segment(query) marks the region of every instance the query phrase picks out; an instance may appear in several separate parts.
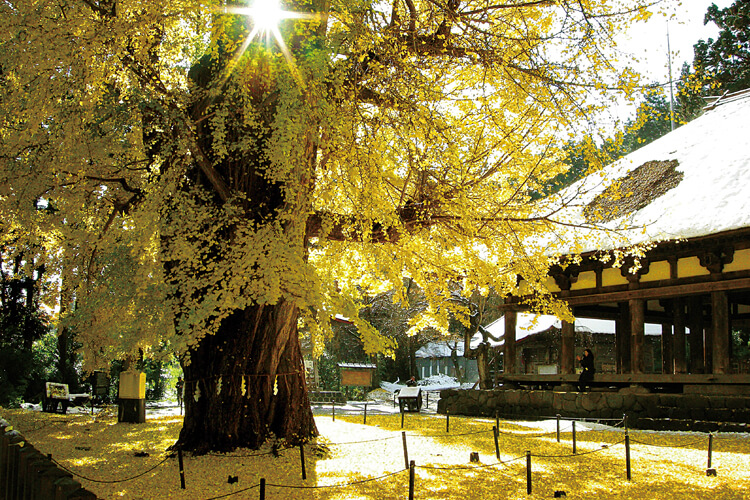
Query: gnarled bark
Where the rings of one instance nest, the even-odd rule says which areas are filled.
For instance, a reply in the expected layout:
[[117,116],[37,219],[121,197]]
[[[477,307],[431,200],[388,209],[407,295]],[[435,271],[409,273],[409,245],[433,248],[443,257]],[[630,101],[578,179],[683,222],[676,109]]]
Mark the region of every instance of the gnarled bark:
[[185,420],[177,445],[181,449],[201,453],[209,451],[230,451],[238,447],[256,448],[275,435],[293,444],[306,441],[315,436],[317,432],[306,390],[304,368],[297,329],[298,310],[293,304],[282,301],[274,305],[256,305],[235,312],[223,321],[217,333],[203,338],[190,353],[190,360],[185,365]]

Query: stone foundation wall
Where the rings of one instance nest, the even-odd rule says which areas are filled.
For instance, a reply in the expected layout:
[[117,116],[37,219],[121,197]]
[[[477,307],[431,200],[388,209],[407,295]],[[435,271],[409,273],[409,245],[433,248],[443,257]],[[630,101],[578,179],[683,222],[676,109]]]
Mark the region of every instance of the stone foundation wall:
[[611,419],[627,415],[629,427],[647,429],[674,430],[750,432],[750,396],[701,395],[695,394],[656,394],[640,393],[627,389],[620,392],[557,392],[541,390],[468,390],[451,389],[442,391],[437,412],[471,416],[531,418],[560,416]]

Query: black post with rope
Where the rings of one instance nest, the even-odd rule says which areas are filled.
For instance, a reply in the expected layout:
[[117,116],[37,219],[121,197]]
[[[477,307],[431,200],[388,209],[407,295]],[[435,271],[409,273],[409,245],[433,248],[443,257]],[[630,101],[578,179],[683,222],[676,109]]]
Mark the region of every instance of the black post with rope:
[[626,428],[625,435],[625,439],[626,461],[626,476],[628,481],[632,480],[631,468],[630,447],[630,439],[628,430]]
[[178,456],[178,463],[181,485],[181,489],[186,489],[185,477],[184,468],[183,457],[181,448],[178,448],[177,452]]
[[527,491],[527,495],[531,495],[532,491],[532,481],[531,466],[532,468],[531,461],[531,453],[528,449],[526,452],[526,467]]
[[409,468],[408,448],[407,447],[406,432],[402,432],[402,436],[403,448],[405,464],[405,468]]

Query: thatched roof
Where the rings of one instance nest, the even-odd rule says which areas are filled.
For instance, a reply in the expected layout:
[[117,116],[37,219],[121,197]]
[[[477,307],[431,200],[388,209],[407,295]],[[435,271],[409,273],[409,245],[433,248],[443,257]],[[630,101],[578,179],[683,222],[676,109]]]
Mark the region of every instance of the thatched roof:
[[[567,212],[568,221],[583,223],[595,220],[606,222],[611,227],[626,225],[631,229],[625,233],[628,244],[697,237],[750,227],[750,90],[726,96],[715,103],[700,117],[578,182],[561,193],[562,198],[572,202],[573,207]],[[581,251],[613,248],[623,246],[623,240],[592,234]]]

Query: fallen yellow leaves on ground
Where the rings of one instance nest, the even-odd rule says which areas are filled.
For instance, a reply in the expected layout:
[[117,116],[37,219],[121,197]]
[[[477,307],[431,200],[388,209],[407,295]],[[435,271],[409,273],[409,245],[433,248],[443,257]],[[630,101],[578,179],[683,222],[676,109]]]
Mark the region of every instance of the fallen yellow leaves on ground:
[[[162,499],[259,498],[259,482],[266,479],[266,499],[375,499],[408,498],[409,476],[405,460],[415,461],[415,499],[452,499],[477,498],[530,499],[553,498],[555,491],[564,491],[567,499],[610,498],[740,499],[750,497],[750,434],[718,434],[713,439],[712,465],[718,475],[706,476],[708,435],[699,433],[654,433],[630,430],[632,482],[626,479],[624,429],[580,424],[576,437],[576,455],[572,454],[571,422],[562,423],[560,443],[554,430],[500,420],[498,431],[499,461],[496,455],[493,427],[496,420],[452,416],[447,434],[445,416],[409,414],[401,428],[401,415],[368,415],[366,426],[360,417],[315,417],[321,436],[305,448],[306,479],[302,480],[300,448],[238,450],[230,454],[184,455],[186,489],[181,489],[177,460],[166,451],[178,438],[182,417],[150,417],[145,424],[118,423],[112,412],[95,415],[56,415],[23,410],[0,409],[0,417],[10,421],[41,453],[51,453],[55,460],[75,474],[84,487],[107,499]],[[531,457],[532,494],[527,494],[527,450]],[[470,462],[470,453],[478,452],[480,462]]]

